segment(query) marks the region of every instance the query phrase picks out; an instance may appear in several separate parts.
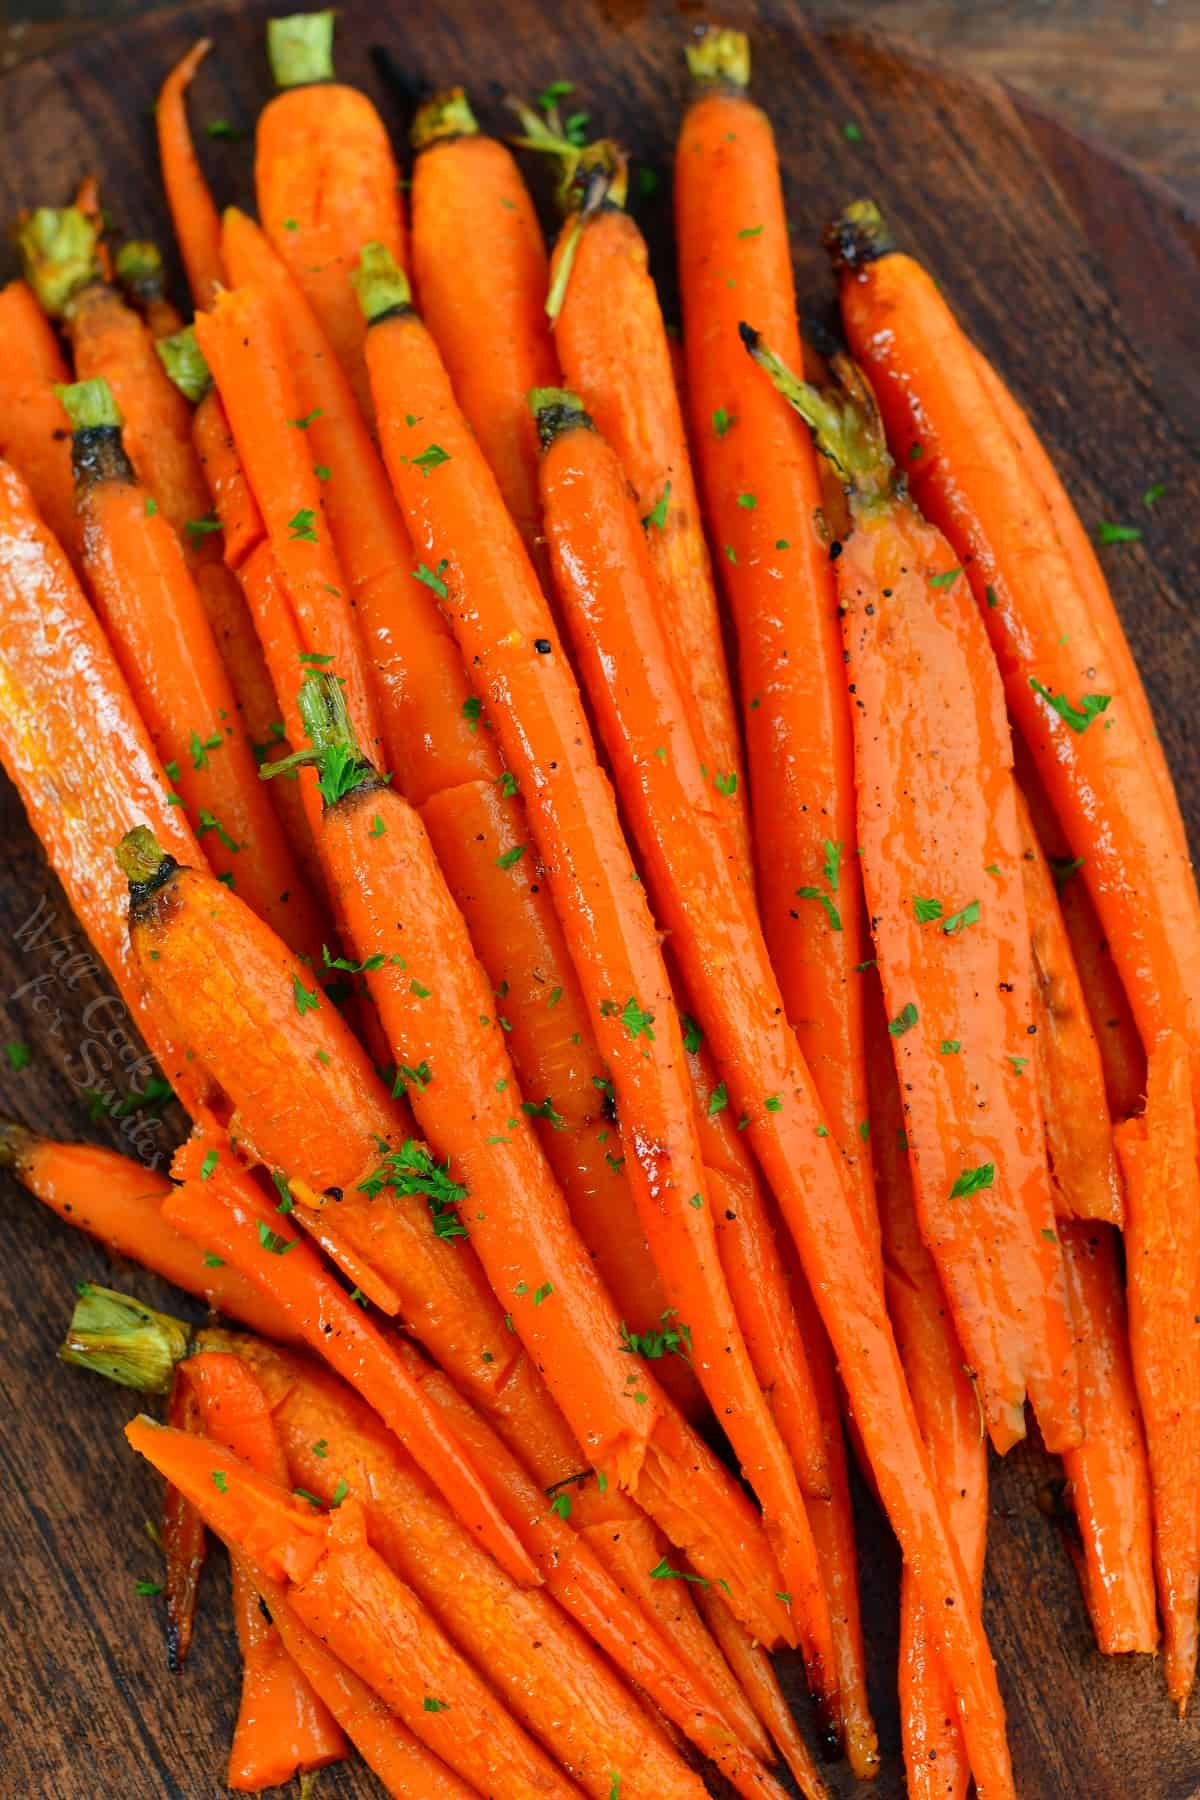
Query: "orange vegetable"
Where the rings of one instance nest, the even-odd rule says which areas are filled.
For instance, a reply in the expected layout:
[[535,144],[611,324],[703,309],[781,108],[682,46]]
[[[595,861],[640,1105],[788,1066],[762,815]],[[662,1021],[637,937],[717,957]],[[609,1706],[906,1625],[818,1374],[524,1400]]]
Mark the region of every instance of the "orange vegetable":
[[971,348],[937,285],[915,260],[894,250],[876,208],[865,202],[851,209],[834,229],[845,328],[875,387],[892,444],[922,507],[944,531],[969,578],[999,664],[1014,724],[1026,740],[1100,917],[1147,1051],[1172,1032],[1191,1044],[1193,1101],[1200,1102],[1200,903],[1181,822],[1116,617],[1065,546],[1037,476],[998,413]]
[[751,1697],[756,1712],[771,1734],[804,1800],[825,1800],[827,1790],[776,1677],[771,1658],[761,1646],[747,1636],[726,1606],[708,1590],[699,1590],[699,1604],[706,1622],[721,1646],[742,1689]]
[[[168,1485],[164,1493],[161,1517],[161,1535],[164,1564],[164,1595],[168,1668],[172,1674],[182,1671],[193,1635],[199,1585],[206,1555],[206,1532],[202,1518],[193,1505],[174,1486]],[[194,1390],[177,1371],[168,1401],[167,1424],[176,1430],[198,1432],[201,1428],[199,1403]]]
[[143,316],[156,342],[180,333],[185,321],[168,297],[165,271],[160,250],[155,243],[145,240],[126,240],[115,257],[114,275],[119,287]]
[[401,180],[385,125],[367,95],[334,79],[332,52],[334,14],[331,10],[270,20],[267,27],[267,48],[275,80],[282,91],[261,111],[256,132],[255,176],[258,210],[266,233],[300,285],[355,392],[359,404],[369,418],[370,392],[363,360],[365,329],[348,280],[363,242],[379,238],[402,265],[406,260],[406,230]]
[[530,555],[543,578],[547,572],[537,482],[537,438],[525,398],[531,388],[553,384],[558,378],[557,358],[545,310],[549,271],[540,222],[517,165],[506,144],[481,134],[464,91],[456,87],[435,95],[417,110],[411,132],[415,158],[412,191],[412,274],[427,324],[438,345],[458,398]]
[[53,388],[70,378],[53,330],[28,285],[16,279],[0,289],[0,455],[16,468],[28,485],[43,520],[65,550],[74,558],[77,540],[70,452],[62,431],[61,409]]
[[1151,1049],[1145,1114],[1118,1126],[1115,1135],[1126,1186],[1126,1263],[1133,1370],[1145,1428],[1152,1494],[1155,1570],[1162,1623],[1167,1692],[1183,1716],[1194,1683],[1197,1651],[1197,1603],[1200,1590],[1200,1516],[1196,1501],[1200,1446],[1200,1178],[1187,1040],[1170,1033]]
[[175,237],[180,249],[195,306],[199,311],[210,306],[225,278],[220,245],[220,221],[194,151],[186,112],[186,95],[194,75],[211,48],[211,40],[201,38],[170,72],[159,94],[155,110],[160,160]]
[[734,622],[763,929],[783,998],[831,1130],[849,1169],[854,1204],[880,1276],[871,1165],[859,1134],[867,1118],[860,964],[870,956],[857,861],[851,728],[816,454],[799,422],[749,365],[736,335],[740,319],[750,319],[794,368],[801,363],[790,242],[771,124],[747,96],[748,52],[742,34],[712,31],[688,50],[698,95],[685,113],[675,158],[675,213],[692,441],[713,554]]

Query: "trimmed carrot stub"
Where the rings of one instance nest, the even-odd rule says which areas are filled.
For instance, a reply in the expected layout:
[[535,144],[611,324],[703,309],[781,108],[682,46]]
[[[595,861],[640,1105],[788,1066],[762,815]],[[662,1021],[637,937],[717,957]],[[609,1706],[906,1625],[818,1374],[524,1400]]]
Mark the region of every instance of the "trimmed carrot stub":
[[[528,849],[517,858],[513,851],[532,842],[524,802],[503,762],[486,714],[472,692],[457,646],[437,608],[439,577],[416,557],[379,455],[349,389],[301,292],[256,225],[233,212],[226,219],[230,269],[236,280],[266,292],[296,377],[297,418],[321,470],[329,524],[368,650],[387,766],[399,791],[418,809],[497,998],[493,1010],[506,1021],[508,1045],[524,1094],[543,1112],[533,1120],[548,1158],[605,1283],[633,1329],[647,1330],[667,1307],[620,1163],[619,1144],[605,1105],[607,1075],[551,898]],[[296,744],[303,742],[295,705],[297,664],[265,619],[280,620],[259,559],[242,574],[254,586],[255,610],[264,643],[272,643],[284,719]],[[702,1398],[686,1367],[676,1360],[664,1383],[691,1415],[701,1410]],[[431,437],[417,459],[433,478],[440,450]]]
[[61,410],[53,388],[71,379],[53,330],[27,283],[15,279],[0,290],[0,456],[16,467],[30,488],[42,518],[64,549],[75,557],[77,540],[70,452],[62,430]]
[[123,447],[121,420],[106,380],[98,378],[61,389],[60,397],[73,429],[72,446],[85,569],[102,621],[180,802],[189,810],[212,871],[231,886],[299,952],[318,957],[322,933],[303,881],[263,787],[250,748],[237,728],[237,703],[177,538],[136,476]]
[[210,39],[200,39],[170,72],[159,94],[155,111],[161,167],[176,241],[180,248],[195,308],[202,310],[210,306],[225,278],[220,245],[220,221],[193,147],[186,109],[187,90],[212,45]]
[[1036,1071],[1025,1073],[1036,1050],[1030,943],[1008,725],[987,639],[945,541],[900,494],[868,392],[851,364],[836,364],[841,389],[823,394],[795,379],[747,326],[746,345],[808,422],[847,485],[854,525],[836,565],[849,680],[855,697],[854,739],[861,855],[897,1071],[906,1095],[906,1122],[922,1232],[938,1266],[995,1446],[1001,1453],[1024,1433],[1023,1402],[1028,1389],[1049,1447],[1061,1450],[1079,1442],[1078,1375],[1052,1200]]
[[[285,1583],[286,1599],[303,1625],[377,1692],[421,1739],[467,1780],[503,1800],[529,1800],[530,1795],[569,1798],[576,1791],[491,1694],[416,1597],[367,1543],[360,1504],[348,1499],[329,1513],[319,1512],[224,1449],[157,1425],[143,1415],[125,1427],[130,1444],[188,1495],[231,1550],[262,1566],[268,1577]],[[682,1786],[672,1791],[687,1795],[697,1790]]]
[[[714,791],[725,810],[742,867],[754,878],[744,760],[711,564],[666,330],[642,232],[626,211],[627,159],[618,146],[602,141],[581,150],[550,131],[535,112],[521,108],[526,143],[562,157],[564,168],[560,196],[566,216],[555,247],[549,303],[563,376],[618,455],[631,484],[658,579],[663,622]],[[428,318],[427,288],[421,285],[422,305]],[[528,387],[548,385],[538,377]]]
[[683,120],[675,161],[676,228],[692,440],[714,558],[735,624],[743,726],[758,860],[758,905],[784,1002],[824,1108],[826,1122],[850,1169],[855,1206],[880,1274],[871,1166],[861,1133],[867,1119],[862,1031],[862,963],[870,957],[856,851],[852,740],[828,539],[822,533],[822,492],[814,447],[782,399],[754,376],[736,336],[740,319],[750,318],[794,368],[801,360],[789,235],[773,134],[767,116],[748,99],[749,51],[743,34],[712,29],[687,49],[697,94]]
[[1178,811],[1115,614],[1080,575],[1032,469],[998,412],[967,341],[935,281],[913,259],[895,250],[876,207],[864,200],[849,209],[831,230],[846,331],[878,393],[890,439],[923,508],[944,531],[971,583],[1003,677],[1010,712],[1030,751],[1097,910],[1148,1052],[1165,1034],[1176,1033],[1192,1046],[1194,1096],[1200,1101],[1200,902]]
[[[795,1555],[793,1593],[812,1593],[813,1572],[804,1541],[806,1523],[795,1475],[756,1382],[716,1252],[677,1017],[653,923],[634,879],[611,790],[599,767],[581,701],[538,581],[488,468],[456,403],[432,338],[402,301],[403,279],[380,251],[367,249],[358,281],[364,310],[373,321],[367,347],[386,461],[418,549],[443,568],[447,612],[479,694],[501,699],[494,723],[513,775],[536,800],[529,819],[601,1046],[610,1066],[625,1139],[636,1150],[625,1162],[645,1232],[672,1304],[692,1332],[696,1367],[757,1492],[768,1484],[777,1546]],[[446,457],[427,481],[410,461],[412,408],[435,433]]]
[[[235,1553],[232,1570],[234,1619],[243,1663],[241,1699],[230,1752],[228,1782],[233,1790],[256,1792],[345,1757],[345,1743],[335,1721],[289,1656],[274,1623],[263,1615],[251,1567]],[[202,1431],[215,1445],[230,1450],[261,1475],[286,1488],[287,1467],[263,1393],[250,1369],[234,1355],[205,1351],[181,1364],[180,1378],[196,1399]]]
[[170,1190],[163,1177],[141,1163],[99,1146],[61,1143],[41,1137],[19,1125],[0,1121],[0,1167],[9,1168],[27,1190],[69,1224],[100,1240],[119,1256],[136,1261],[240,1323],[279,1341],[295,1335],[285,1314],[262,1297],[253,1286],[229,1267],[206,1260],[201,1249],[166,1225],[160,1207]]
[[165,271],[161,254],[156,244],[146,240],[129,240],[122,244],[114,263],[114,274],[117,284],[142,315],[156,341],[175,335],[183,328],[184,320],[168,297]]
[[[914,1405],[947,1516],[977,1596],[981,1596],[987,1528],[987,1444],[980,1411],[933,1260],[921,1238],[908,1162],[905,1114],[893,1064],[882,995],[874,982],[867,1014],[870,1093],[876,1175],[884,1244],[885,1290]],[[909,1794],[916,1800],[966,1800],[971,1770],[955,1706],[952,1673],[943,1661],[936,1624],[922,1601],[912,1570],[904,1567],[901,1585],[900,1662],[901,1727]]]
[[261,112],[256,131],[255,186],[263,228],[301,286],[368,417],[371,396],[363,359],[365,328],[348,281],[363,241],[381,239],[401,265],[406,262],[406,231],[401,180],[386,127],[370,99],[359,90],[335,81],[332,52],[335,13],[331,10],[274,19],[267,23],[267,54],[280,92]]
[[1017,803],[1023,885],[1031,939],[1034,977],[1034,1017],[1038,1028],[1036,1066],[1041,1087],[1043,1117],[1057,1212],[1068,1217],[1105,1220],[1118,1227],[1122,1221],[1122,1198],[1100,1052],[1055,887],[1052,871],[1035,833],[1027,804],[1018,788]]
[[[77,918],[112,975],[132,1020],[189,1111],[205,1110],[207,1081],[176,1047],[174,1036],[148,997],[146,985],[133,960],[121,916],[121,880],[109,853],[113,833],[149,818],[165,844],[181,857],[200,860],[200,851],[180,809],[167,805],[167,781],[113,654],[65,556],[38,516],[31,494],[15,470],[0,461],[0,756]],[[143,1092],[154,1067],[124,1027],[120,1007],[113,1005],[108,1046],[138,1092]],[[89,730],[80,721],[104,720],[106,754],[98,756]],[[36,912],[27,929],[42,928]],[[57,929],[52,911],[44,928]]]
[[1151,1050],[1145,1115],[1118,1126],[1115,1134],[1126,1185],[1126,1261],[1133,1370],[1145,1428],[1153,1500],[1154,1558],[1163,1636],[1167,1692],[1183,1716],[1194,1684],[1197,1649],[1197,1598],[1200,1587],[1200,1517],[1196,1504],[1200,1433],[1200,1182],[1187,1041],[1171,1033]]
[[[668,1474],[663,1447],[671,1406],[635,1353],[640,1345],[605,1294],[528,1123],[533,1104],[521,1101],[502,1032],[490,1011],[490,992],[418,815],[360,758],[336,687],[323,676],[307,682],[301,701],[326,801],[324,844],[353,949],[366,965],[368,982],[417,1119],[448,1173],[433,1204],[447,1234],[468,1235],[510,1320],[570,1423],[587,1461],[636,1495],[646,1461]],[[772,1621],[775,1611],[759,1577],[747,1595],[745,1569],[733,1566],[728,1553],[738,1536],[754,1537],[753,1517],[738,1506],[731,1486],[694,1439],[686,1453],[687,1481],[711,1525],[688,1549],[703,1570],[720,1574],[735,1608]],[[389,1155],[366,1185],[368,1195],[412,1180],[416,1146]],[[689,1317],[684,1327],[697,1362],[705,1352]],[[579,1346],[587,1348],[587,1379],[580,1376]],[[363,1202],[344,1197],[339,1216]],[[793,1607],[800,1616],[805,1600],[794,1595]],[[672,1434],[691,1435],[677,1420]]]
[[418,109],[411,131],[415,157],[412,190],[412,248],[414,285],[459,399],[536,567],[546,570],[537,484],[537,440],[525,400],[529,389],[558,381],[558,366],[545,309],[549,269],[540,223],[515,160],[505,144],[481,133],[464,91],[454,87],[434,96]]
[[1083,1442],[1063,1456],[1082,1552],[1076,1559],[1099,1650],[1106,1654],[1153,1653],[1158,1639],[1152,1547],[1152,1501],[1145,1436],[1134,1377],[1117,1236],[1113,1228],[1099,1223],[1064,1221],[1059,1225],[1079,1348]]

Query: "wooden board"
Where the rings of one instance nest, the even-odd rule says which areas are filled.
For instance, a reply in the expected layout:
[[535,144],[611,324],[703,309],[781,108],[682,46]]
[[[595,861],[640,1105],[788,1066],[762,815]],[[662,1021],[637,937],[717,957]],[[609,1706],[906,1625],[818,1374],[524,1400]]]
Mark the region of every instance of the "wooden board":
[[[814,28],[781,0],[721,9],[753,30],[757,92],[779,127],[805,313],[827,314],[831,290],[816,235],[835,207],[857,193],[874,193],[1038,418],[1087,521],[1106,517],[1144,526],[1144,542],[1105,554],[1194,828],[1200,820],[1200,736],[1193,727],[1200,547],[1195,449],[1200,436],[1200,288],[1195,229],[1165,194],[1013,99],[869,37]],[[127,1398],[55,1362],[76,1278],[108,1278],[179,1310],[171,1294],[43,1216],[8,1182],[0,1198],[0,1385],[5,1409],[0,1445],[0,1667],[0,1795],[13,1800],[187,1800],[219,1794],[238,1678],[230,1634],[213,1588],[186,1675],[167,1676],[155,1601],[135,1598],[134,1582],[158,1572],[142,1523],[155,1509],[154,1484],[119,1442]],[[1039,1503],[1055,1470],[1047,1459],[1022,1448],[996,1467],[986,1610],[1007,1699],[1020,1792],[1029,1800],[1191,1800],[1200,1794],[1200,1729],[1174,1720],[1152,1661],[1107,1662],[1096,1654],[1067,1555]],[[501,94],[569,76],[597,125],[622,137],[659,180],[655,195],[637,200],[671,307],[670,152],[683,93],[680,44],[697,11],[631,0],[512,0],[387,8],[346,0],[339,24],[339,71],[368,86],[399,133],[422,86],[460,80],[469,85],[486,128],[506,128]],[[92,37],[0,81],[0,210],[65,199],[84,170],[96,169],[121,229],[166,237],[149,114],[160,77],[194,37],[211,33],[218,48],[195,86],[197,123],[223,117],[248,132],[269,87],[260,41],[267,5],[215,0]],[[104,976],[71,981],[54,941],[77,934],[10,787],[1,786],[0,985],[4,1037],[32,1045],[32,1065],[15,1075],[0,1058],[0,1110],[57,1135],[120,1142],[120,1126],[93,1110],[114,1008],[88,1006],[112,992]],[[903,1793],[894,1695],[897,1558],[880,1519],[866,1500],[861,1509],[864,1604],[885,1759],[879,1800]],[[200,139],[219,197],[249,200],[249,145]],[[378,1792],[358,1766],[321,1776],[324,1800]],[[39,909],[59,920],[35,943],[24,928]],[[1166,490],[1151,513],[1140,497],[1155,482]],[[830,1782],[844,1796],[853,1784],[836,1768]]]

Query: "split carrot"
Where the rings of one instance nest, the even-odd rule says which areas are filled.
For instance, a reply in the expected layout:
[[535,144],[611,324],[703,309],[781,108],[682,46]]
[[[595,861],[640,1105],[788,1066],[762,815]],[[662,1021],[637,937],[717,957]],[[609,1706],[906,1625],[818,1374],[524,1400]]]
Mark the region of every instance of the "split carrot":
[[[534,800],[529,819],[600,1043],[610,1066],[626,1143],[635,1147],[626,1167],[648,1241],[673,1306],[692,1332],[695,1368],[759,1496],[766,1486],[776,1551],[787,1558],[797,1623],[818,1623],[805,1646],[810,1659],[828,1635],[803,1504],[792,1468],[753,1373],[720,1266],[695,1131],[679,1026],[653,922],[635,882],[610,786],[601,772],[578,693],[544,597],[492,476],[456,403],[432,339],[403,299],[406,284],[380,249],[366,251],[358,282],[364,310],[373,323],[366,344],[385,459],[418,549],[443,570],[446,608],[478,694],[499,702],[493,721],[514,777]],[[427,481],[411,463],[411,407],[446,455]],[[708,1573],[698,1550],[687,1545],[694,1561]],[[829,1672],[813,1667],[818,1689]]]
[[[663,623],[690,712],[693,731],[728,820],[741,865],[754,880],[745,767],[711,563],[666,329],[643,235],[626,210],[628,160],[618,146],[602,140],[581,150],[548,131],[535,113],[522,108],[527,143],[559,154],[564,166],[560,195],[566,215],[554,249],[549,306],[565,385],[577,395],[619,457],[633,489],[659,585]],[[425,285],[419,283],[423,307],[437,338]],[[550,386],[554,377],[529,379],[526,388]]]
[[[207,1539],[203,1519],[190,1501],[169,1483],[164,1493],[161,1516],[161,1534],[164,1563],[164,1595],[168,1669],[173,1674],[181,1672],[188,1654],[193,1634],[200,1579],[206,1557]],[[194,1390],[177,1370],[168,1401],[166,1423],[175,1430],[196,1432],[200,1431],[200,1406]]]
[[[252,1572],[245,1560],[234,1553],[232,1571],[234,1621],[243,1663],[240,1705],[232,1739],[227,1780],[233,1790],[254,1792],[292,1780],[295,1776],[345,1758],[346,1745],[337,1724],[290,1657],[273,1622],[263,1616]],[[288,1483],[287,1467],[263,1393],[250,1369],[234,1355],[204,1350],[181,1365],[179,1377],[196,1398],[202,1433],[213,1445],[230,1451],[261,1475],[285,1488]]]
[[1021,871],[1031,940],[1034,977],[1034,1017],[1038,1028],[1036,1065],[1041,1088],[1044,1125],[1057,1211],[1063,1216],[1122,1224],[1122,1200],[1101,1058],[1050,867],[1036,835],[1028,807],[1018,787],[1017,808],[1021,847]]
[[832,229],[846,332],[876,388],[891,441],[922,506],[947,537],[968,576],[1001,669],[1013,722],[1026,740],[1100,917],[1148,1053],[1162,1036],[1175,1033],[1192,1045],[1194,1099],[1200,1104],[1200,902],[1177,807],[1161,773],[1161,750],[1151,733],[1115,616],[1078,572],[1030,466],[998,414],[971,350],[938,286],[916,261],[894,249],[876,207],[860,201]]
[[334,1510],[319,1513],[227,1451],[159,1425],[142,1415],[125,1427],[129,1444],[191,1497],[209,1524],[235,1551],[262,1565],[268,1577],[286,1579],[285,1597],[302,1624],[396,1711],[406,1726],[454,1770],[500,1800],[529,1800],[536,1795],[571,1797],[580,1791],[561,1775],[481,1681],[410,1590],[367,1543],[360,1504],[347,1498]]
[[71,379],[54,332],[28,285],[17,279],[0,290],[0,456],[16,467],[30,488],[40,514],[60,545],[74,558],[77,553],[77,528],[74,510],[70,452],[54,387]]
[[[588,682],[638,835],[650,886],[673,910],[665,916],[688,988],[737,1112],[746,1116],[749,1141],[786,1216],[831,1339],[888,1516],[943,1622],[981,1788],[1012,1792],[1001,1706],[979,1614],[941,1514],[873,1266],[869,1242],[825,1128],[813,1082],[791,1032],[756,923],[731,872],[729,842],[704,802],[704,779],[644,586],[654,587],[635,513],[622,512],[615,497],[580,488],[578,505],[570,503],[570,472],[577,452],[593,482],[599,471],[591,446],[603,443],[563,406],[542,465],[544,500],[555,487],[562,511],[550,532],[559,584],[571,578],[575,613],[590,635],[603,619],[604,666],[589,652]],[[536,674],[522,666],[519,651],[494,634],[478,647],[488,681],[506,685],[509,715],[519,717],[531,745],[550,737],[556,762],[567,752],[551,736]],[[669,841],[688,845],[688,856],[667,863],[657,833],[667,819]],[[539,764],[536,774],[555,799],[562,779]],[[674,1014],[665,1007],[654,1011],[668,1042]],[[477,579],[470,623],[483,611]],[[593,800],[587,811],[592,834],[600,808]],[[569,738],[586,740],[586,727],[573,724]],[[463,622],[462,637],[474,649],[475,633]],[[634,1003],[640,1020],[651,994]],[[385,433],[391,408],[379,406]],[[622,676],[607,685],[616,659]],[[531,637],[532,620],[515,621]]]
[[1167,1692],[1183,1716],[1194,1683],[1197,1651],[1197,1598],[1200,1587],[1200,1518],[1196,1502],[1200,1431],[1200,1356],[1196,1353],[1200,1319],[1200,1180],[1187,1039],[1168,1033],[1150,1051],[1146,1108],[1143,1117],[1118,1125],[1115,1135],[1126,1186],[1126,1261],[1133,1370],[1145,1428],[1152,1494],[1155,1569],[1163,1634]]
[[410,131],[415,155],[412,191],[413,283],[463,409],[499,485],[505,503],[540,574],[547,574],[537,486],[537,440],[525,398],[531,387],[552,385],[558,378],[555,350],[544,308],[550,275],[540,222],[514,157],[504,143],[481,133],[464,90],[453,87],[433,96],[418,109]]
[[142,315],[156,341],[175,335],[184,327],[184,320],[168,297],[164,265],[157,244],[146,240],[127,240],[120,248],[114,261],[114,274],[117,284]]
[[726,1606],[707,1589],[699,1590],[698,1602],[704,1619],[723,1650],[743,1691],[750,1695],[756,1712],[767,1728],[804,1800],[826,1800],[827,1790],[780,1686],[770,1657],[763,1647],[747,1636]]
[[[388,1155],[366,1184],[367,1206],[382,1189],[402,1187],[423,1175],[442,1232],[469,1237],[514,1328],[572,1427],[586,1460],[622,1488],[638,1495],[644,1462],[663,1462],[663,1423],[672,1410],[595,1272],[528,1123],[533,1102],[522,1102],[485,978],[474,959],[463,921],[443,880],[419,816],[359,755],[337,686],[323,676],[308,681],[300,701],[321,774],[326,856],[355,954],[360,957],[411,1106],[440,1164],[412,1144]],[[688,1550],[704,1573],[719,1570],[734,1608],[772,1623],[777,1610],[763,1581],[774,1565],[765,1553],[748,1594],[743,1571],[730,1565],[729,1552],[738,1535],[753,1537],[755,1524],[695,1439],[685,1456],[687,1477],[711,1525]],[[689,1316],[682,1333],[697,1364],[705,1353]],[[793,1594],[793,1611],[805,1629],[808,1589]],[[365,1204],[348,1197],[339,1202],[342,1215]],[[582,1379],[579,1347],[583,1346],[587,1379]]]
[[1116,1231],[1100,1223],[1062,1221],[1059,1226],[1079,1346],[1083,1442],[1063,1457],[1081,1545],[1079,1561],[1082,1588],[1100,1650],[1105,1654],[1153,1653],[1158,1639],[1152,1542],[1152,1500],[1145,1436],[1132,1367],[1125,1297]]
[[[123,1068],[136,1092],[143,1092],[153,1068],[124,1026],[131,1019],[185,1105],[203,1113],[208,1101],[203,1074],[189,1064],[150,998],[131,953],[122,919],[121,880],[109,853],[114,833],[149,818],[164,844],[184,859],[198,860],[201,853],[180,810],[167,805],[167,781],[107,641],[63,553],[39,518],[31,494],[14,469],[0,462],[0,754],[76,917],[120,990],[95,1019],[106,1026],[97,1053],[106,1082]],[[97,755],[90,729],[82,721],[102,721],[108,753]],[[57,928],[52,911],[43,928]],[[28,929],[40,929],[35,913]]]
[[335,13],[329,10],[270,20],[267,27],[268,57],[280,92],[263,108],[256,130],[255,179],[258,209],[265,231],[299,283],[354,390],[365,417],[370,417],[370,392],[363,359],[365,328],[348,280],[363,241],[380,238],[403,266],[406,260],[406,227],[401,180],[385,125],[368,95],[335,80],[332,52]]
[[43,1138],[19,1125],[0,1121],[0,1167],[9,1168],[26,1189],[64,1221],[98,1239],[119,1256],[134,1260],[226,1315],[273,1339],[286,1340],[294,1335],[286,1316],[232,1269],[206,1262],[201,1251],[165,1224],[160,1205],[170,1190],[162,1176],[121,1154],[95,1145],[62,1143]]
[[834,363],[840,388],[823,393],[796,380],[748,326],[746,346],[805,419],[846,483],[854,524],[836,564],[848,682],[854,695],[854,747],[861,857],[897,1071],[906,1095],[906,1121],[922,1232],[938,1267],[993,1440],[1001,1454],[1023,1434],[1027,1390],[1049,1448],[1061,1451],[1079,1442],[1078,1369],[1054,1214],[1037,1076],[1032,964],[1009,731],[1001,687],[981,624],[944,538],[901,496],[868,391],[853,364]]
[[178,799],[196,820],[195,829],[212,871],[231,886],[300,953],[319,958],[322,932],[303,880],[261,784],[251,750],[236,726],[237,704],[207,618],[175,534],[136,475],[123,447],[122,423],[106,380],[98,378],[61,389],[60,397],[73,429],[73,457],[85,570],[99,614]]
[[[884,1246],[885,1292],[915,1408],[948,1520],[977,1598],[982,1594],[988,1503],[987,1446],[982,1417],[934,1262],[921,1237],[909,1167],[905,1112],[893,1064],[882,992],[875,980],[867,1004],[869,1083],[877,1189]],[[922,1600],[912,1571],[905,1565],[901,1582],[900,1667],[901,1726],[908,1788],[914,1800],[966,1800],[971,1771],[955,1706],[952,1674],[943,1663],[936,1626]]]
[[[556,1114],[534,1120],[542,1145],[600,1272],[627,1320],[640,1329],[660,1317],[668,1302],[645,1243],[605,1104],[607,1074],[549,892],[528,857],[511,862],[512,847],[530,842],[525,803],[502,760],[489,721],[472,693],[457,646],[437,608],[437,597],[415,555],[378,452],[307,302],[257,226],[233,212],[225,218],[229,265],[234,278],[267,294],[297,379],[298,415],[327,481],[328,519],[369,653],[387,766],[399,791],[419,810],[508,1027],[508,1046],[524,1093]],[[277,642],[280,612],[260,567],[245,566],[244,580],[257,583],[253,602],[263,642]],[[280,691],[288,733],[297,744],[295,658],[277,645],[276,666],[287,673]],[[696,1382],[681,1362],[667,1372],[665,1386],[692,1416],[703,1406]],[[423,467],[435,468],[438,446],[431,440],[421,453]]]
[[862,964],[870,955],[856,851],[851,725],[817,458],[799,422],[748,366],[736,337],[740,319],[750,318],[794,368],[801,357],[788,227],[771,124],[748,96],[749,52],[743,34],[713,29],[687,50],[697,96],[685,114],[675,158],[675,214],[692,439],[715,563],[733,616],[763,929],[791,1023],[812,1073],[828,1126],[847,1163],[856,1209],[880,1275],[871,1165],[860,1134],[867,1119],[862,1031]]
[[180,248],[195,308],[208,309],[225,279],[220,245],[220,222],[193,147],[186,109],[187,92],[198,68],[212,47],[210,39],[198,40],[169,74],[160,91],[155,114],[161,167],[176,241]]

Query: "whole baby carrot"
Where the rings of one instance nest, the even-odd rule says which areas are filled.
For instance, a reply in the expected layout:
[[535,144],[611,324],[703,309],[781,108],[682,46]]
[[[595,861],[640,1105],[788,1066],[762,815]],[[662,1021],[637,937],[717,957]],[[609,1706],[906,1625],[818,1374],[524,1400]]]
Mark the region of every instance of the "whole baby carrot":
[[262,109],[256,130],[255,187],[262,226],[301,286],[354,389],[359,404],[369,417],[370,392],[363,361],[365,328],[348,280],[363,241],[380,238],[402,265],[406,260],[406,232],[402,186],[386,127],[367,94],[335,80],[332,53],[335,13],[328,10],[273,19],[267,23],[267,54],[280,92]]

